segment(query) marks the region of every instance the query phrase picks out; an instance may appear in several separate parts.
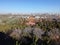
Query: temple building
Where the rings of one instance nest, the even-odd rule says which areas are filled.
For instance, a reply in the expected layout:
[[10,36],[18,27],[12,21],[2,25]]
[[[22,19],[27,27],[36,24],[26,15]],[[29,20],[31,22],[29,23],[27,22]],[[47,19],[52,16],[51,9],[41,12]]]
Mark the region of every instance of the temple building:
[[35,25],[35,16],[31,16],[27,18],[27,23],[25,24],[30,25]]

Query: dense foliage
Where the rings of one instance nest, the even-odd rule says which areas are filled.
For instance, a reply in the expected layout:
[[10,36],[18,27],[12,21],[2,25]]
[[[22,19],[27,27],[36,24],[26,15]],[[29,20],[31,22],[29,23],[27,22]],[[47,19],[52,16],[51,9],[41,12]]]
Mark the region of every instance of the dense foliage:
[[30,26],[26,25],[26,21],[27,22],[25,18],[21,18],[17,19],[8,23],[6,21],[2,21],[4,22],[4,25],[0,24],[0,32],[3,32],[14,39],[15,39],[15,41],[16,45],[60,45],[60,22],[55,19],[52,19],[51,21],[43,19],[44,20],[36,22],[36,25],[32,26]]

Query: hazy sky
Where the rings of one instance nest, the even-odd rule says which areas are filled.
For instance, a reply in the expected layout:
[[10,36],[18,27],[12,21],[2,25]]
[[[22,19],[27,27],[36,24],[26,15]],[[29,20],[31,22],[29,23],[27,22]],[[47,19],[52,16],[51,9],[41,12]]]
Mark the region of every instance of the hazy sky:
[[0,0],[0,13],[59,13],[60,11],[60,0]]

